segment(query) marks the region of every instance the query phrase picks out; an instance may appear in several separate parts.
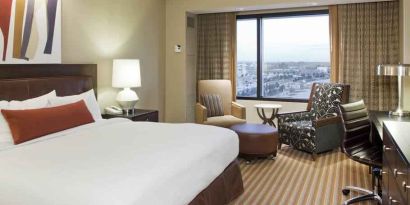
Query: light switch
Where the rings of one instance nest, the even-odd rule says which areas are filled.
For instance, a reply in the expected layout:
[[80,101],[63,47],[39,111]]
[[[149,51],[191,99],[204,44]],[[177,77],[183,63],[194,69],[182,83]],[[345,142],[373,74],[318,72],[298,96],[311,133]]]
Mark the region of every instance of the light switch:
[[180,45],[175,45],[174,51],[177,53],[181,53],[182,51],[182,46]]

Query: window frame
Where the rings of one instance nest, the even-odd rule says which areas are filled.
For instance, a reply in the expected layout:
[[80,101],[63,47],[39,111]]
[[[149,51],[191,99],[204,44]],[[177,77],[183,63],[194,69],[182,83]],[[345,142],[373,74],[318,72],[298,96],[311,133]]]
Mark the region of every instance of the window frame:
[[237,96],[236,99],[243,100],[249,100],[270,101],[293,102],[303,102],[305,103],[309,101],[309,97],[306,99],[277,98],[265,97],[262,96],[262,86],[263,81],[262,76],[262,45],[263,34],[262,29],[262,19],[267,18],[294,17],[301,16],[320,15],[329,14],[329,9],[322,9],[320,10],[299,11],[291,12],[283,12],[263,14],[259,14],[239,15],[236,16],[236,21],[241,20],[248,20],[255,19],[257,22],[257,67],[256,65],[257,73],[257,97],[249,97]]

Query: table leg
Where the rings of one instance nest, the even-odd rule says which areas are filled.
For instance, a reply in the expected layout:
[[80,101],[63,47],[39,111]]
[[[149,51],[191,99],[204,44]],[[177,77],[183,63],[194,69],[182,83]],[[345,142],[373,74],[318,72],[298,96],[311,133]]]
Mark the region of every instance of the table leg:
[[259,107],[258,109],[257,107],[257,113],[261,120],[263,120],[263,124],[266,124],[267,123],[266,120],[265,114],[262,108],[262,114]]
[[279,109],[272,109],[272,114],[269,120],[269,122],[272,124],[270,125],[276,128],[276,123],[275,125],[274,121],[277,117],[277,116]]
[[275,114],[275,110],[277,109],[272,109],[272,112],[271,116],[268,121],[269,121],[269,124],[274,127],[276,127],[276,126],[273,120],[275,119],[276,115]]
[[265,113],[265,109],[262,108],[262,112],[263,120],[264,121],[263,124],[265,124],[269,123],[270,126],[270,122],[268,120],[268,118],[267,118]]
[[257,108],[257,113],[259,117],[263,120],[263,124],[270,124],[268,125],[275,127],[276,129],[276,124],[274,122],[275,118],[276,119],[279,109],[272,109],[272,113],[270,117],[269,118],[267,117],[264,109],[262,108]]

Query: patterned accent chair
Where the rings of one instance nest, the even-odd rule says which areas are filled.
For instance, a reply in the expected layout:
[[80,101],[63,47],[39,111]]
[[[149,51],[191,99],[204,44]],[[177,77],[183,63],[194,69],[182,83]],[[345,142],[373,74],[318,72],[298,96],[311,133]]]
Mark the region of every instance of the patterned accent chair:
[[279,150],[282,144],[286,144],[291,146],[296,149],[311,153],[314,161],[318,155],[317,154],[340,147],[343,133],[343,127],[342,120],[340,116],[340,110],[339,105],[348,102],[349,91],[350,85],[323,83],[313,83],[310,98],[308,102],[307,111],[288,113],[283,113],[278,115],[279,145]]

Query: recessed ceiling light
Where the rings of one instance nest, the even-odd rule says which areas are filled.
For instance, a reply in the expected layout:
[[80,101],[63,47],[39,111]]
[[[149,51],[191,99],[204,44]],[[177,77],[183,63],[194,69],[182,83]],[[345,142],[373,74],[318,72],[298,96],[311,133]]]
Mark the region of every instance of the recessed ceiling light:
[[237,11],[244,11],[244,8],[237,8]]

